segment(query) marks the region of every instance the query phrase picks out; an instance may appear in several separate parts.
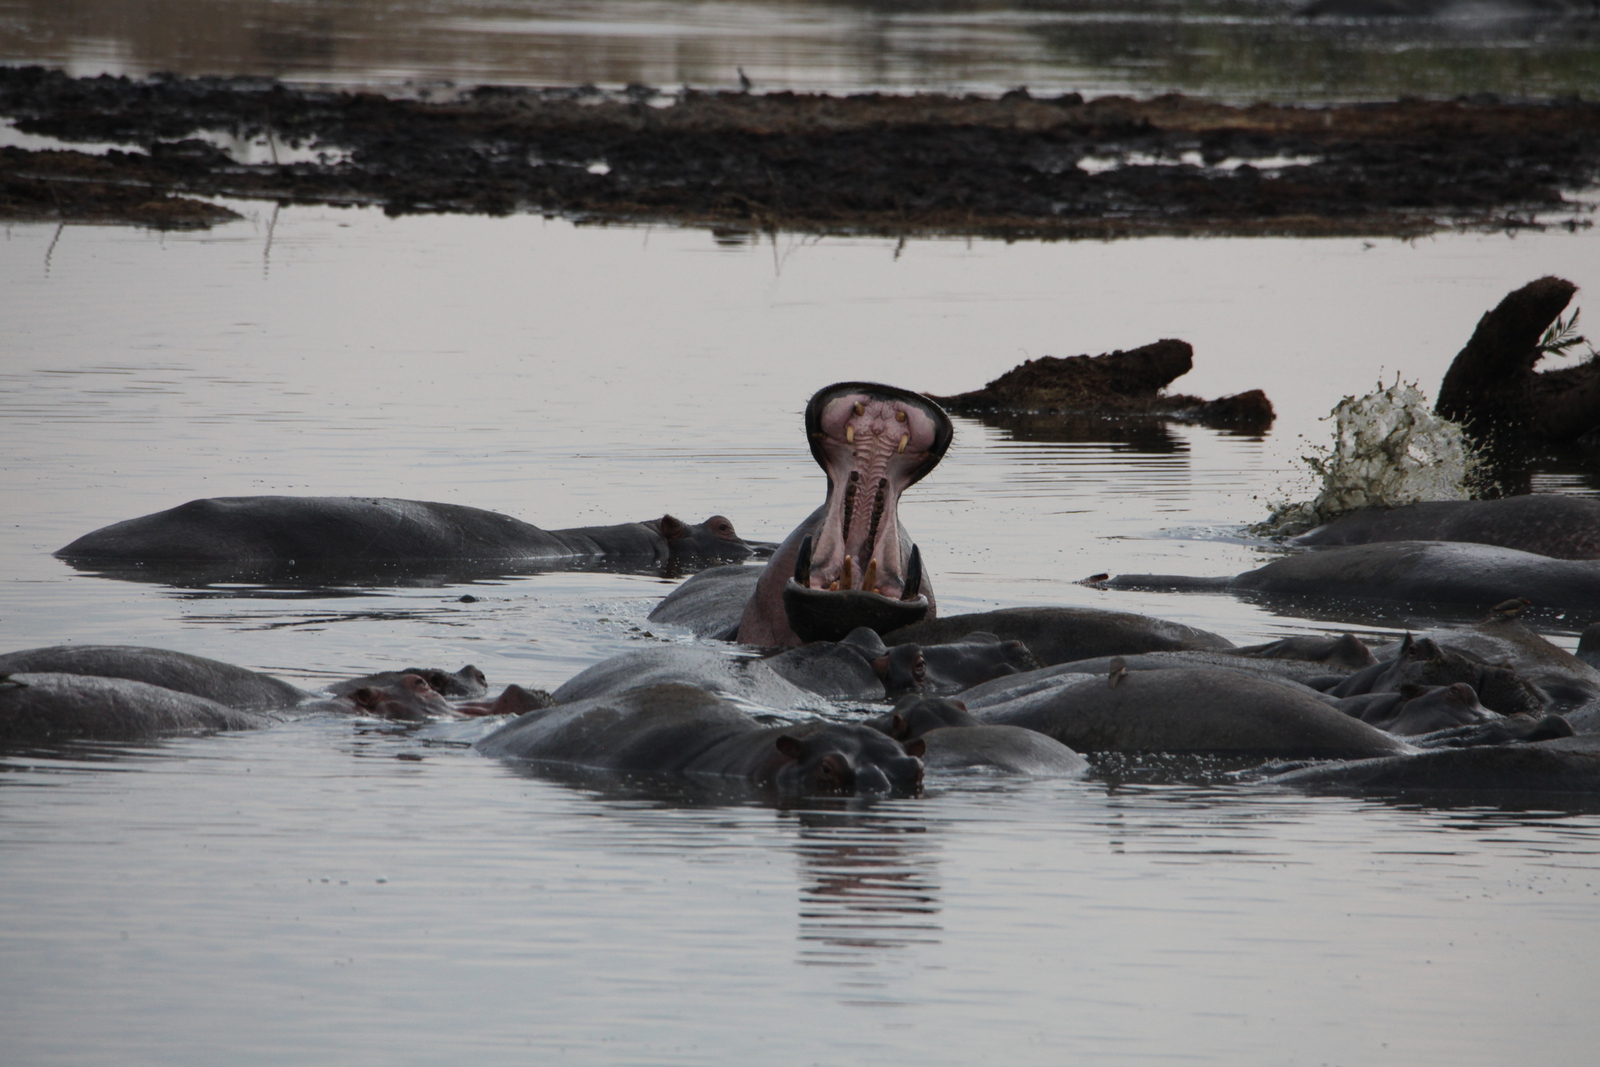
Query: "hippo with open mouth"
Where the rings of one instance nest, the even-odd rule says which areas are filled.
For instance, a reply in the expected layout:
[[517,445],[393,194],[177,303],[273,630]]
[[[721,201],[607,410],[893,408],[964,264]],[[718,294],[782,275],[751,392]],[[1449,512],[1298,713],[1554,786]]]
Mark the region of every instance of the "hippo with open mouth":
[[811,453],[828,477],[827,500],[783,541],[756,585],[739,622],[738,641],[766,647],[793,647],[812,640],[839,640],[863,624],[882,634],[935,615],[935,602],[917,549],[898,520],[899,496],[936,466],[950,446],[954,428],[943,410],[927,398],[900,388],[874,383],[850,382],[831,385],[817,392],[808,403],[804,421]]

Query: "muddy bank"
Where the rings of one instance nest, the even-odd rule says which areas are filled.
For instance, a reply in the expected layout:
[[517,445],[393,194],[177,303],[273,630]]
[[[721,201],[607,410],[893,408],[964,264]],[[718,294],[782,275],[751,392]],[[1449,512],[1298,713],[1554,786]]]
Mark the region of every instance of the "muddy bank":
[[[1579,225],[1561,191],[1591,186],[1600,170],[1600,105],[1583,102],[1420,101],[1324,108],[1259,105],[1237,108],[1174,95],[1153,99],[1055,97],[852,96],[630,91],[475,89],[429,100],[295,89],[265,79],[75,78],[38,68],[0,68],[0,112],[25,133],[130,146],[104,155],[8,148],[0,152],[0,218],[204,225],[204,211],[173,198],[224,195],[289,202],[382,204],[390,213],[533,211],[591,221],[669,221],[753,234],[769,230],[897,235],[932,233],[1020,238],[1178,234],[1420,234],[1447,226],[1522,227],[1540,218]],[[262,140],[276,162],[240,161],[218,147],[219,138]]]

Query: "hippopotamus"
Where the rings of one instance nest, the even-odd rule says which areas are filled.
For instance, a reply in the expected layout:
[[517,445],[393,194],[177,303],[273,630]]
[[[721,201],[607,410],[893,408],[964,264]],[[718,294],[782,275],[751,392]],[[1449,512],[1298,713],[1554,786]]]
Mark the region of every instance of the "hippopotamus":
[[1447,685],[1427,686],[1408,684],[1393,692],[1377,692],[1341,699],[1338,705],[1344,712],[1390,734],[1405,737],[1415,737],[1440,731],[1492,722],[1503,717],[1482,704],[1472,686],[1464,682],[1455,682]]
[[1089,771],[1088,761],[1065,745],[1034,730],[1014,726],[986,724],[972,715],[961,701],[916,695],[901,700],[893,711],[867,720],[869,725],[902,742],[920,739],[927,745],[923,757],[926,772],[937,773],[977,771],[1034,777],[1080,777]]
[[994,634],[972,633],[955,642],[926,646],[909,642],[888,647],[877,633],[862,626],[839,642],[813,641],[771,657],[765,662],[802,688],[835,698],[876,700],[909,694],[946,695],[958,693],[982,682],[1039,668],[1038,662],[1020,641],[1002,641]]
[[1476,654],[1442,645],[1430,637],[1416,638],[1408,633],[1403,641],[1372,666],[1352,674],[1326,691],[1332,698],[1346,698],[1374,694],[1398,693],[1408,685],[1437,686],[1465,682],[1488,708],[1501,714],[1542,713],[1550,701],[1547,694],[1512,668],[1487,662]]
[[1526,598],[1544,610],[1600,611],[1600,560],[1568,560],[1488,545],[1454,542],[1398,541],[1311,550],[1297,553],[1234,577],[1211,578],[1163,575],[1122,575],[1087,582],[1097,588],[1166,590],[1344,598],[1417,604],[1476,605],[1486,609],[1509,599]]
[[0,674],[0,744],[50,744],[72,740],[125,741],[228,730],[260,728],[278,720],[268,712],[231,707],[208,698],[131,679],[56,672],[19,672]]
[[904,627],[884,636],[887,643],[945,644],[962,640],[975,632],[993,635],[1004,641],[1019,641],[1044,666],[1099,656],[1188,649],[1220,650],[1234,647],[1226,638],[1194,627],[1135,614],[1090,608],[1041,606],[1006,609],[946,617]]
[[1349,513],[1291,540],[1292,544],[1310,547],[1342,546],[1398,541],[1449,541],[1492,545],[1559,559],[1586,560],[1600,559],[1600,499],[1545,493],[1486,500],[1428,501],[1390,509],[1372,508]]
[[453,673],[437,668],[406,668],[399,670],[379,672],[335,683],[325,688],[335,696],[347,695],[362,687],[377,687],[396,684],[407,675],[414,675],[424,680],[433,691],[445,698],[457,700],[473,699],[485,696],[488,692],[487,679],[481,670],[470,664]]
[[433,683],[463,687],[482,682],[482,674],[470,666],[453,674],[437,669],[369,676],[330,687],[331,697],[321,698],[271,676],[214,660],[164,649],[135,646],[71,645],[32,649],[0,655],[0,679],[6,683],[0,701],[0,738],[15,742],[46,742],[68,739],[124,740],[261,727],[290,718],[322,713],[369,715],[411,721],[452,714],[453,709]]
[[[1419,636],[1446,649],[1454,650],[1500,669],[1511,671],[1526,684],[1536,687],[1548,710],[1564,714],[1591,704],[1600,698],[1600,670],[1547,640],[1515,617],[1495,616],[1468,627],[1430,631]],[[1389,648],[1379,648],[1379,652],[1388,654]]]
[[79,537],[54,555],[84,569],[133,565],[234,565],[268,570],[293,566],[321,572],[406,563],[554,563],[604,557],[654,561],[685,558],[713,560],[748,558],[761,547],[740,538],[727,518],[717,515],[698,525],[688,525],[670,515],[645,522],[546,531],[506,515],[459,505],[389,498],[258,496],[198,499],[161,512],[119,522]]
[[813,639],[839,640],[863,624],[882,634],[936,614],[936,603],[917,548],[899,521],[897,505],[904,491],[929,473],[945,455],[953,435],[953,426],[942,408],[917,393],[877,383],[851,382],[824,387],[812,396],[805,409],[804,424],[812,456],[828,477],[826,501],[784,540],[759,578],[738,622],[737,641],[763,647],[793,647]]
[[983,684],[963,694],[963,701],[983,723],[1023,726],[1053,737],[1077,752],[1145,752],[1313,756],[1321,758],[1387,755],[1410,750],[1403,742],[1329,706],[1317,692],[1293,682],[1217,668],[1191,667],[1136,671],[1113,670],[1104,675],[1032,672]]
[[789,795],[836,794],[914,795],[922,789],[924,744],[916,740],[904,745],[867,726],[815,721],[766,727],[732,703],[698,686],[669,683],[642,687],[529,712],[478,741],[474,747],[486,755],[589,770],[740,783]]
[[1330,763],[1292,770],[1267,779],[1270,783],[1308,791],[1349,793],[1370,792],[1389,794],[1488,794],[1512,792],[1559,793],[1592,793],[1600,791],[1600,735],[1589,734],[1518,744],[1433,749],[1413,755]]
[[293,706],[308,698],[310,694],[276,678],[219,661],[165,649],[117,645],[61,645],[0,654],[0,674],[49,673],[133,680],[167,690],[200,697],[233,708],[280,708]]

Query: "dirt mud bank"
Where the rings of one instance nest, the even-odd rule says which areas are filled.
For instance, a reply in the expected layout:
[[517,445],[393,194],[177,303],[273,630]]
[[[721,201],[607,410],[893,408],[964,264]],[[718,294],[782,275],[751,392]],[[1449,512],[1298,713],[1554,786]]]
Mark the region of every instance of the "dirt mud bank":
[[[252,78],[75,78],[39,67],[0,68],[0,113],[24,133],[60,138],[67,150],[0,148],[0,218],[202,226],[230,215],[194,197],[241,197],[300,203],[382,204],[390,213],[531,211],[589,221],[667,221],[751,234],[767,231],[1062,238],[1154,234],[1414,235],[1456,226],[1588,225],[1588,217],[1564,196],[1593,185],[1600,170],[1600,103],[1417,100],[1321,108],[1269,105],[1234,107],[1181,96],[1036,99],[1021,90],[999,97],[715,93],[481,88],[398,98],[369,93],[308,90]],[[71,141],[124,145],[98,154],[70,150]],[[265,146],[246,160],[227,148],[246,141]]]

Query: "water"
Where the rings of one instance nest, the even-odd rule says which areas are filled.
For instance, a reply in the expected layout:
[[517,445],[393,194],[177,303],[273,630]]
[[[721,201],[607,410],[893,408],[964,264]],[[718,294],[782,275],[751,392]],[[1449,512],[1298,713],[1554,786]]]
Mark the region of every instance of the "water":
[[[1130,1062],[1498,1064],[1537,1048],[1540,1063],[1587,1063],[1598,1031],[1589,1003],[1600,823],[1582,807],[1434,809],[1278,794],[1255,787],[948,781],[917,800],[771,807],[627,784],[539,780],[470,753],[454,730],[311,721],[253,734],[7,756],[0,766],[0,1058],[9,1063],[527,1062],[617,1063],[1122,1060]],[[1064,602],[1146,611],[1251,640],[1334,625],[1223,597],[1104,593],[1071,583],[1097,570],[1231,574],[1271,551],[1241,529],[1310,478],[1298,455],[1330,437],[1329,407],[1400,372],[1431,389],[1485,307],[1545,271],[1594,284],[1592,234],[1447,235],[1425,241],[1166,240],[1045,244],[793,239],[723,244],[696,230],[579,227],[533,218],[384,217],[376,211],[234,205],[251,218],[204,235],[13,225],[0,245],[8,339],[0,370],[1,648],[90,640],[158,644],[275,672],[305,684],[408,663],[479,664],[494,682],[552,686],[601,657],[661,637],[643,617],[672,579],[595,571],[383,589],[170,588],[80,574],[47,554],[90,528],[208,494],[378,493],[493,507],[548,526],[726,512],[746,535],[776,540],[822,496],[821,478],[803,448],[798,414],[811,390],[835,380],[867,377],[942,393],[975,387],[1028,356],[1095,352],[1177,335],[1196,345],[1196,370],[1179,387],[1206,396],[1264,387],[1281,415],[1265,438],[1174,425],[1087,442],[961,420],[950,458],[904,502],[946,611]],[[1354,628],[1373,633],[1408,621],[1378,612]],[[1547,620],[1564,643],[1586,620]]]
[[1240,100],[1324,101],[1487,92],[1539,97],[1600,91],[1600,20],[1588,0],[1570,0],[1567,17],[1528,18],[1520,0],[1461,0],[1440,19],[1304,19],[1293,0],[782,0],[142,0],[0,0],[0,62],[41,62],[77,73],[260,74],[324,84],[408,86],[422,92],[443,82],[542,85],[594,83],[614,88],[633,82],[665,87],[738,88],[741,68],[759,91],[785,88],[845,92],[867,89],[1001,92],[1024,84],[1037,94],[1191,91]]

